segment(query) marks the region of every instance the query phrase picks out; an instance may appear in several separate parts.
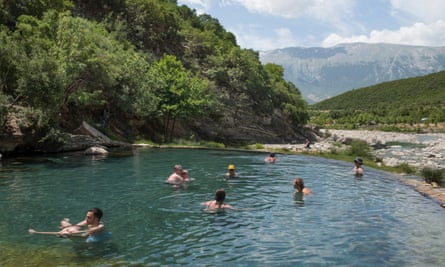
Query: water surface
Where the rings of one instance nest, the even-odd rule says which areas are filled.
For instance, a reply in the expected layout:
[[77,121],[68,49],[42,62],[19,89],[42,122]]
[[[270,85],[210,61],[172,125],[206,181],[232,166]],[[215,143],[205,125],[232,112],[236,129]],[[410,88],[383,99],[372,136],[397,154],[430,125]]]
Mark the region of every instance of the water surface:
[[[365,176],[359,180],[352,175],[352,164],[308,156],[279,155],[277,164],[265,164],[263,160],[266,154],[210,150],[137,149],[133,156],[100,158],[75,154],[29,159],[17,159],[2,163],[0,175],[0,266],[231,266],[444,266],[445,214],[443,209],[431,199],[422,196],[401,182],[398,176],[365,167]],[[29,235],[26,229],[31,228],[41,231],[56,231],[60,220],[68,216],[73,222],[83,220],[87,208],[98,206],[104,210],[103,222],[114,235],[107,243],[94,245],[48,236]],[[200,203],[212,199],[217,188],[224,188],[227,193],[226,202],[238,208],[249,209],[242,211],[229,211],[213,214],[204,212]],[[163,183],[176,163],[181,163],[195,180],[185,188],[177,190]],[[306,198],[303,203],[293,201],[292,179],[300,176],[314,193]],[[228,164],[235,164],[240,179],[226,181],[223,177]]]

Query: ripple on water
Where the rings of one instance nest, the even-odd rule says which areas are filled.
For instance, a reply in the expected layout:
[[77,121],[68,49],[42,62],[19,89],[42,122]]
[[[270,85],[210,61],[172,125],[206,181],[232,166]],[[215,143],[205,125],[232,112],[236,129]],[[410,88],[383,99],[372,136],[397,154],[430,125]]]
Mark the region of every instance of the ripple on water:
[[[0,235],[2,254],[0,258],[0,266],[78,265],[87,266],[217,265],[268,266],[439,266],[444,265],[443,247],[445,220],[442,208],[403,184],[391,174],[367,168],[364,178],[358,179],[353,176],[351,164],[306,156],[279,155],[277,164],[263,164],[264,154],[199,150],[140,150],[131,157],[94,160],[81,157],[60,158],[19,166],[23,171],[2,171],[0,183]],[[104,210],[104,223],[114,236],[105,247],[76,246],[72,241],[45,236],[30,236],[25,230],[32,228],[55,231],[60,220],[67,216],[73,221],[82,221],[86,208],[98,206]],[[217,188],[223,188],[227,191],[226,203],[245,210],[216,213],[204,212],[201,203],[212,199]],[[185,188],[175,189],[163,182],[177,163],[181,163],[195,180]],[[300,202],[293,201],[292,179],[302,177],[313,193]],[[232,180],[222,179],[228,164],[234,164],[241,178]],[[21,257],[25,253],[30,256]]]

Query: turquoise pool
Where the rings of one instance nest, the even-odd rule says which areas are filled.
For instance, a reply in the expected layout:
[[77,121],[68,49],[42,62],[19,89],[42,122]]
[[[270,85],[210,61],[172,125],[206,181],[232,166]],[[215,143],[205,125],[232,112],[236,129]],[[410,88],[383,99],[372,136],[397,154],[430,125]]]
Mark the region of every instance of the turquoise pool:
[[[279,155],[277,164],[265,164],[263,160],[266,154],[211,150],[177,149],[136,149],[131,156],[101,158],[72,154],[3,161],[0,172],[0,266],[445,266],[445,211],[431,199],[422,196],[401,182],[398,176],[365,167],[365,176],[360,179],[353,177],[352,164],[301,155]],[[31,228],[41,231],[56,231],[60,220],[67,217],[76,222],[82,220],[87,208],[100,207],[104,212],[103,222],[114,235],[108,242],[93,245],[49,236],[29,235],[26,229]],[[200,202],[212,199],[217,188],[224,188],[227,193],[226,202],[245,211],[229,211],[213,214],[204,212]],[[177,190],[163,183],[176,163],[181,163],[195,180],[186,188]],[[292,179],[301,176],[313,193],[303,203],[293,202]],[[227,164],[235,164],[240,177],[236,180],[224,180]]]

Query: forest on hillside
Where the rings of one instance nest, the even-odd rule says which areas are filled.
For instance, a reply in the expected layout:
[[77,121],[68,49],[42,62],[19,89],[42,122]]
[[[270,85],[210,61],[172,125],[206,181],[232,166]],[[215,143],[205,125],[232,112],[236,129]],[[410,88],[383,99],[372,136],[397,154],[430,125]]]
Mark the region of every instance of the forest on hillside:
[[38,142],[47,141],[60,142],[64,132],[74,130],[83,120],[100,126],[105,133],[132,141],[139,138],[146,138],[159,142],[164,142],[183,137],[185,131],[177,131],[188,127],[187,135],[191,136],[218,140],[218,134],[207,136],[196,127],[203,124],[218,125],[224,121],[235,121],[234,126],[247,123],[240,116],[247,114],[256,118],[266,117],[273,113],[297,130],[308,120],[307,105],[294,85],[284,80],[282,67],[274,64],[260,64],[258,52],[238,47],[234,34],[225,30],[217,20],[206,14],[199,15],[186,6],[178,6],[175,0],[50,0],[30,1],[12,0],[0,2],[0,126],[0,136],[7,134],[9,122],[14,119],[22,129],[36,136]]
[[335,127],[353,129],[361,126],[378,125],[391,125],[404,124],[415,125],[420,123],[427,124],[437,124],[445,121],[445,71],[427,75],[383,83],[368,87],[350,91],[310,106],[309,111],[311,118],[311,122],[324,127]]

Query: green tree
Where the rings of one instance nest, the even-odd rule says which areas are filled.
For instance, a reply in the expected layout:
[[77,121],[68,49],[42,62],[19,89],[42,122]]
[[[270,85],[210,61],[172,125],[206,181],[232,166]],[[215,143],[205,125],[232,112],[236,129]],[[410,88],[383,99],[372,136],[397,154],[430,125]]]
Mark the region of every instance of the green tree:
[[269,78],[270,86],[274,92],[271,95],[272,102],[274,107],[280,107],[291,122],[296,126],[300,126],[305,124],[309,118],[307,110],[307,104],[303,99],[299,90],[292,83],[284,81],[284,71],[283,67],[278,65],[269,63],[265,65],[265,69]]
[[171,55],[164,55],[152,68],[152,77],[156,77],[156,93],[160,100],[158,106],[160,114],[164,121],[164,141],[168,142],[172,138],[177,118],[188,118],[198,116],[204,113],[204,108],[209,104],[209,97],[206,91],[207,85],[207,81],[193,75],[188,71],[186,71],[181,62]]

